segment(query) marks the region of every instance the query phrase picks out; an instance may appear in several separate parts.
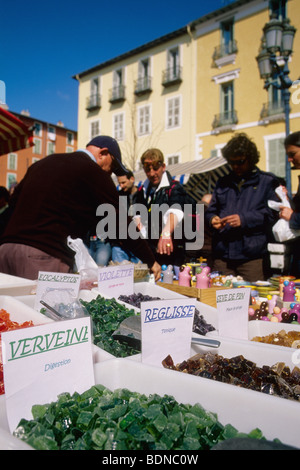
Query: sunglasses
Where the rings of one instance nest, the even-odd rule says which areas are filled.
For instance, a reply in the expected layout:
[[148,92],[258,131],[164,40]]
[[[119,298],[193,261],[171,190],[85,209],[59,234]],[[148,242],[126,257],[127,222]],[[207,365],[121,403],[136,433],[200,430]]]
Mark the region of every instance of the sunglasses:
[[161,162],[154,162],[150,164],[149,163],[145,163],[143,166],[145,172],[149,172],[151,169],[151,168],[155,171],[156,171],[164,164]]
[[244,159],[237,160],[231,161],[229,161],[229,165],[232,166],[241,166],[245,164],[243,163],[245,163],[247,159],[246,158]]

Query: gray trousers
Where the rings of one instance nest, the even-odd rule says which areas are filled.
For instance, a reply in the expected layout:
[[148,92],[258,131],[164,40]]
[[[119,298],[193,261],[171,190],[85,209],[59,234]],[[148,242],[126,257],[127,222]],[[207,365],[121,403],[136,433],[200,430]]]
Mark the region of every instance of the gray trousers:
[[3,273],[32,280],[37,280],[39,271],[58,272],[67,273],[71,271],[70,267],[65,263],[59,259],[55,258],[40,250],[27,245],[10,243],[7,243],[0,246],[0,272]]

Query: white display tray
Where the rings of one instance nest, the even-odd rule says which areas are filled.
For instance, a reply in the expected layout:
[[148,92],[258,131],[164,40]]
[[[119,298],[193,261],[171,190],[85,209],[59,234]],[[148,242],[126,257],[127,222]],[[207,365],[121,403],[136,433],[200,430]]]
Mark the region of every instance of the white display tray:
[[35,326],[47,323],[52,322],[52,320],[44,315],[38,312],[29,306],[24,303],[18,298],[4,295],[0,295],[0,308],[6,310],[10,315],[10,319],[16,322],[21,323],[31,320]]
[[249,335],[249,340],[256,336],[265,336],[269,335],[273,333],[277,333],[282,330],[289,331],[295,331],[300,332],[300,324],[295,324],[274,322],[259,320],[254,320],[249,322],[249,329],[248,327]]
[[36,281],[34,281],[23,278],[2,273],[0,273],[0,295],[7,295],[14,296],[31,294],[35,290],[36,286]]
[[[95,383],[104,385],[112,390],[119,388],[126,388],[132,391],[148,395],[152,394],[171,395],[180,403],[193,404],[200,403],[206,411],[217,413],[219,421],[224,425],[229,423],[237,428],[241,432],[248,433],[258,427],[266,439],[271,440],[278,438],[284,444],[300,448],[299,422],[300,418],[300,403],[289,400],[256,392],[231,385],[174,371],[154,367],[139,363],[135,363],[126,359],[114,359],[95,365]],[[4,396],[0,401],[0,428],[3,432],[0,442],[4,449],[11,445],[8,429]],[[20,450],[23,444],[20,440]]]

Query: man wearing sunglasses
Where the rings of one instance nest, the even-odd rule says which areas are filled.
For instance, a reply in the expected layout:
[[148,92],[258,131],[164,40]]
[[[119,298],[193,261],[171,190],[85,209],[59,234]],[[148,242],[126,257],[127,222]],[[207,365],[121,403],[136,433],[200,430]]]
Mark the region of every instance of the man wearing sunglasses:
[[277,214],[268,207],[268,200],[278,200],[274,190],[280,184],[273,174],[261,171],[257,166],[260,156],[256,146],[245,134],[236,134],[221,151],[231,168],[231,173],[219,179],[213,192],[212,200],[205,214],[206,219],[212,229],[212,246],[214,261],[213,269],[218,271],[225,275],[242,276],[245,281],[254,282],[258,280],[264,280],[267,275],[266,269],[268,262],[267,244],[272,238],[272,227],[277,219]]
[[[143,234],[147,238],[159,264],[171,264],[174,266],[182,266],[185,256],[184,246],[182,240],[174,238],[174,231],[177,225],[182,221],[184,214],[184,206],[186,195],[184,188],[177,182],[173,181],[171,176],[166,170],[166,166],[164,162],[164,156],[160,149],[152,148],[145,151],[140,159],[147,178],[145,182],[134,195],[134,208],[138,203],[146,206],[148,210],[148,215],[147,219],[139,220],[139,227]],[[164,207],[165,210],[161,210],[163,215],[158,224],[155,223],[157,212]]]

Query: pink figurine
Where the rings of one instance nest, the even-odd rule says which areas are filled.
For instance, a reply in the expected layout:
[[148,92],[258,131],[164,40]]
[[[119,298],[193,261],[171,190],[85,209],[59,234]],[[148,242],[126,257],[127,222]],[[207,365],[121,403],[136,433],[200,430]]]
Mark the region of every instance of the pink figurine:
[[190,272],[191,268],[188,266],[184,266],[186,267],[180,268],[182,269],[179,273],[179,277],[178,284],[181,286],[190,287],[191,285],[191,277]]
[[283,301],[286,302],[294,302],[295,300],[295,293],[296,291],[294,282],[284,281],[283,294]]
[[210,283],[210,274],[209,276],[210,271],[210,267],[206,267],[208,266],[204,267],[203,268],[201,272],[202,273],[197,274],[196,277],[196,287],[200,289],[204,288],[208,288]]

